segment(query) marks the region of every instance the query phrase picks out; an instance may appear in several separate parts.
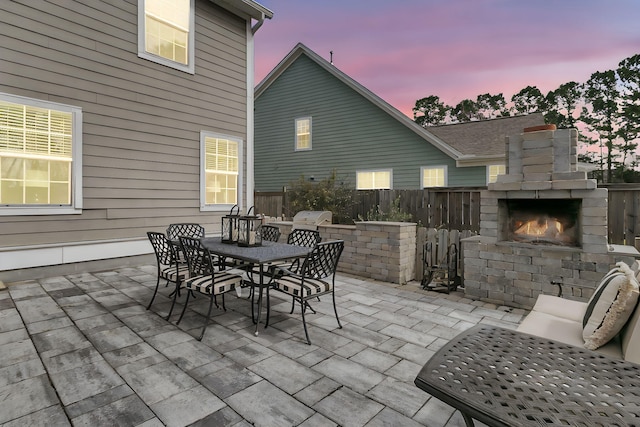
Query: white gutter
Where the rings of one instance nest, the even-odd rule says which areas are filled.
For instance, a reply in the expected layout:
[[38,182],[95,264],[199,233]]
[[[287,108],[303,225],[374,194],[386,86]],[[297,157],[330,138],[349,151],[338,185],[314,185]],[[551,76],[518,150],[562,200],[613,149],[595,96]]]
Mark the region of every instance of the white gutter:
[[255,187],[254,178],[254,107],[254,88],[255,76],[254,39],[253,35],[262,24],[265,15],[253,29],[251,26],[251,21],[247,20],[246,28],[247,38],[247,55],[246,100],[247,133],[246,150],[246,193],[247,209],[254,205],[254,191]]
[[251,31],[252,35],[256,35],[255,34],[263,24],[265,20],[265,15],[263,12],[261,17],[258,21],[251,29]]

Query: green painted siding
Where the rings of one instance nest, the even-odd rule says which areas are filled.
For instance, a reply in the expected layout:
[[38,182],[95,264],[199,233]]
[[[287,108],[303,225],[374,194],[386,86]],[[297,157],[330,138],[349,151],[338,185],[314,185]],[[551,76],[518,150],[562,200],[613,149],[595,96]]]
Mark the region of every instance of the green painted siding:
[[[333,169],[355,189],[356,170],[393,169],[393,189],[420,189],[420,171],[422,166],[447,165],[449,174],[449,186],[485,185],[485,168],[456,168],[454,160],[413,132],[377,106],[346,85],[303,53],[255,101],[255,191],[280,191],[283,187],[303,176],[308,179],[311,175],[317,180],[327,177]],[[294,119],[305,116],[312,116],[312,150],[294,152]]]
[[486,166],[478,166],[453,169],[453,171],[449,170],[449,187],[473,187],[486,185]]

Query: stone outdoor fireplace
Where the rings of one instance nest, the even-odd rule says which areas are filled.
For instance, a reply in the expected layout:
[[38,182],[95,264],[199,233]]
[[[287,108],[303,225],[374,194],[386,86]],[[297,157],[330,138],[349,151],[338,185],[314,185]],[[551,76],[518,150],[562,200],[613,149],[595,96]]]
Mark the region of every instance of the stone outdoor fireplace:
[[597,187],[597,183],[577,168],[577,150],[578,132],[574,129],[555,129],[555,125],[525,129],[523,133],[506,138],[507,172],[481,193],[480,220],[480,235],[465,239],[463,245],[463,254],[465,293],[470,297],[511,306],[531,308],[540,293],[556,294],[558,289],[552,282],[563,282],[564,296],[578,298],[589,298],[598,282],[614,263],[621,260],[631,264],[640,253],[633,247],[607,244],[607,189]]

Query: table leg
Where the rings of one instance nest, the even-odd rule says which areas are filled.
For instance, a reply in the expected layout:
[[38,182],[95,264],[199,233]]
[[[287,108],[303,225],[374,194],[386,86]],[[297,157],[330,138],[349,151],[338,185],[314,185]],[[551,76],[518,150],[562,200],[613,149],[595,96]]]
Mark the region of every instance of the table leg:
[[259,333],[258,330],[260,321],[261,311],[261,307],[263,295],[263,264],[260,264],[260,277],[258,287],[259,285],[259,293],[257,307],[257,317],[255,335],[257,337]]

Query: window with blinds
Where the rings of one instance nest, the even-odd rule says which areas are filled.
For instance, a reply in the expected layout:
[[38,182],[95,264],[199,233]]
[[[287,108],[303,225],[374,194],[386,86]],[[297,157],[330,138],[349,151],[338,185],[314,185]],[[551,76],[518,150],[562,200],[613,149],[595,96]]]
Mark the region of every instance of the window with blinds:
[[43,205],[72,205],[73,126],[73,116],[72,112],[30,105],[18,104],[0,99],[0,204],[6,206]]
[[193,73],[193,41],[194,5],[192,0],[139,0],[139,55],[144,58],[188,72]]
[[392,189],[392,184],[391,180],[392,176],[392,170],[377,170],[373,171],[356,171],[356,188],[359,190],[382,189]]
[[241,141],[239,140],[216,136],[211,134],[204,134],[202,140],[203,140],[204,162],[204,205],[233,205],[238,204],[240,163],[240,157]]
[[422,188],[437,187],[443,187],[447,185],[447,166],[436,166],[434,167],[425,167],[421,168],[422,182]]
[[311,117],[306,117],[302,118],[295,119],[295,151],[307,150],[311,150]]

